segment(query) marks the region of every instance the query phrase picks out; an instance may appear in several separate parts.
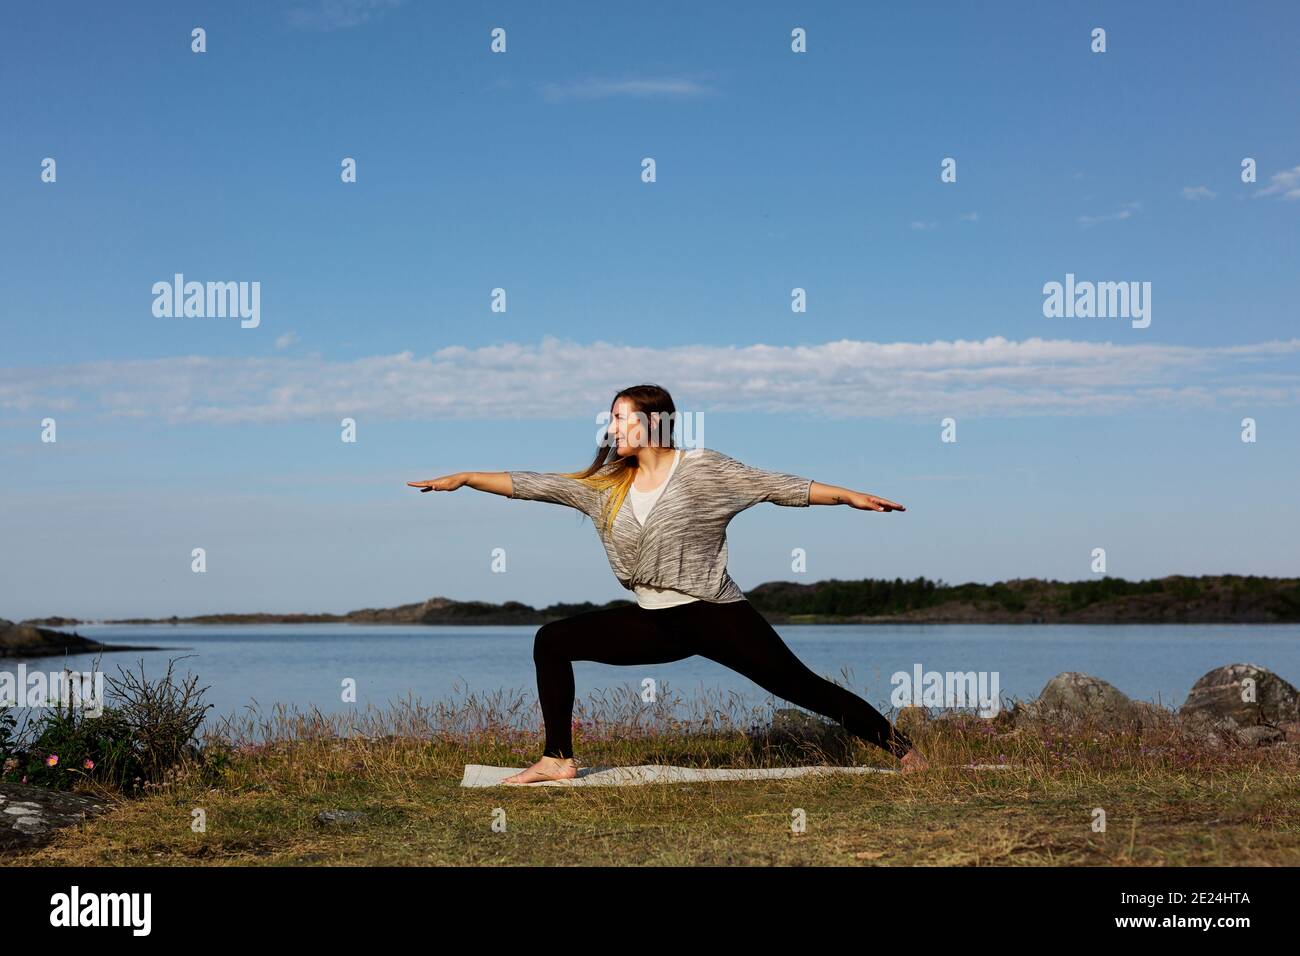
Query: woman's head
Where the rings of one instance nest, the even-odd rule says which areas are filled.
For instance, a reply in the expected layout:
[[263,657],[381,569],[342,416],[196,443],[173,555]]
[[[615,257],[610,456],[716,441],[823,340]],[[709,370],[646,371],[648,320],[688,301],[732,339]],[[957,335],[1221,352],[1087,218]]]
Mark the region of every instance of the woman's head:
[[605,438],[620,459],[634,456],[642,449],[648,447],[673,447],[672,431],[676,416],[674,403],[668,391],[656,385],[645,384],[624,389],[615,395],[610,408],[610,421]]
[[656,385],[644,384],[624,389],[615,395],[610,407],[610,422],[602,437],[594,461],[586,470],[568,474],[600,490],[608,490],[602,510],[602,524],[606,529],[610,528],[633,482],[640,462],[636,455],[643,449],[649,447],[673,448],[672,430],[676,417],[675,406],[669,392]]

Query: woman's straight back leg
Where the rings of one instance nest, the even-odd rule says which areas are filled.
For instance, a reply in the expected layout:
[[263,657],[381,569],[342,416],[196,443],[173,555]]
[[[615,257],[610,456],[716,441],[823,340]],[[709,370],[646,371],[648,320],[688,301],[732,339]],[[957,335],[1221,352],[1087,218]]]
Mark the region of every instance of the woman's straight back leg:
[[912,748],[911,741],[866,700],[812,671],[798,658],[761,614],[746,600],[715,605],[707,620],[701,619],[697,653],[740,673],[777,697],[836,721],[856,736],[901,758]]

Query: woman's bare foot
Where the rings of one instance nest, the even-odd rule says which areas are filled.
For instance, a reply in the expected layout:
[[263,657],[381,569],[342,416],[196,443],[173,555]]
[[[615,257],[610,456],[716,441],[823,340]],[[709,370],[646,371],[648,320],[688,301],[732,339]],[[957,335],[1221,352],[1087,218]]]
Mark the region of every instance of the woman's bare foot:
[[536,782],[540,780],[561,779],[571,779],[577,776],[577,766],[574,758],[560,758],[543,756],[534,764],[528,768],[503,780],[503,784],[527,784]]
[[919,751],[913,748],[901,759],[901,772],[905,774],[926,769],[929,765],[928,761],[921,755]]

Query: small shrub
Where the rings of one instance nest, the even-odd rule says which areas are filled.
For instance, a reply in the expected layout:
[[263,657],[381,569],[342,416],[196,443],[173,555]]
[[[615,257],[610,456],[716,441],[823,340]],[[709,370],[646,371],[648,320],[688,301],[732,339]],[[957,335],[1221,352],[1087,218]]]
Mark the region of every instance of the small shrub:
[[0,713],[0,779],[23,780],[34,786],[65,790],[84,780],[105,785],[126,793],[163,782],[186,762],[202,762],[202,754],[195,735],[210,704],[200,703],[205,688],[196,689],[197,676],[178,682],[173,678],[174,658],[161,679],[152,682],[146,678],[141,660],[139,677],[119,667],[119,679],[104,675],[105,701],[100,716],[90,716],[84,708],[58,702],[39,712],[19,734],[14,732],[15,719],[10,712]]

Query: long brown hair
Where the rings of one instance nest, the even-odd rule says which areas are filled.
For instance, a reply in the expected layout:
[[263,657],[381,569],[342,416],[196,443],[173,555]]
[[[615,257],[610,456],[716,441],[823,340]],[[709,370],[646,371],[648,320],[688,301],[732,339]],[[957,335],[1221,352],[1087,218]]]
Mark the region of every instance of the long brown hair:
[[[612,528],[614,520],[636,476],[638,464],[636,456],[619,457],[616,442],[609,440],[607,431],[592,463],[583,471],[566,474],[594,488],[612,490],[602,506],[601,521],[606,530]],[[665,438],[662,447],[674,448],[672,430],[676,415],[675,406],[671,396],[665,388],[651,384],[642,384],[623,389],[614,396],[610,406],[611,417],[619,399],[629,399],[635,410],[645,415],[648,441],[653,446],[658,436]],[[660,424],[656,428],[651,416],[657,412]]]

